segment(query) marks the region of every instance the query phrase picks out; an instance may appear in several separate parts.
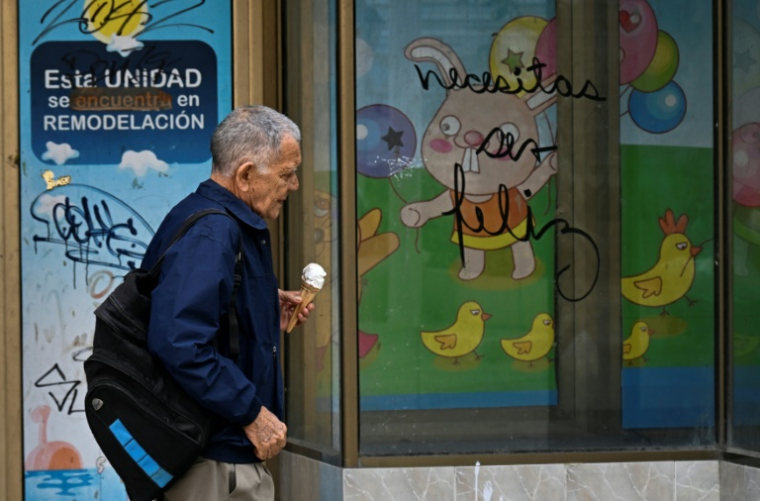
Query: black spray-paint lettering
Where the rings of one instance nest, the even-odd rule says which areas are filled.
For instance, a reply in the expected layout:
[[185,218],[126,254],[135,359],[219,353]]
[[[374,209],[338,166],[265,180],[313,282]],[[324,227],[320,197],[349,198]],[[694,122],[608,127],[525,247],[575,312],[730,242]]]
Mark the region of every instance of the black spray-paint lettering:
[[[34,243],[43,242],[66,245],[66,257],[76,263],[95,264],[126,270],[134,269],[142,258],[148,244],[136,237],[138,233],[132,216],[121,222],[114,222],[108,203],[104,200],[91,205],[87,197],[82,196],[80,205],[73,205],[68,196],[63,203],[58,203],[53,206],[52,217],[55,235],[42,236],[34,235]],[[137,220],[139,216],[133,209],[128,208]],[[115,257],[115,262],[106,260],[107,255]],[[34,218],[47,224],[48,222],[33,214]],[[105,256],[101,256],[101,250],[108,252]]]
[[423,89],[428,91],[430,87],[430,77],[434,76],[439,86],[447,90],[466,89],[478,94],[491,93],[517,94],[521,92],[531,93],[540,90],[548,94],[556,93],[564,97],[585,98],[594,101],[606,101],[605,97],[599,95],[599,91],[591,81],[587,80],[579,92],[574,93],[572,82],[562,75],[557,75],[556,79],[546,87],[544,86],[542,71],[546,65],[534,57],[532,66],[526,67],[526,71],[534,75],[536,82],[532,87],[526,88],[523,81],[519,76],[521,72],[520,67],[513,70],[518,84],[513,88],[500,74],[495,78],[488,72],[483,72],[482,78],[475,74],[466,74],[463,78],[454,67],[449,69],[449,75],[450,84],[445,84],[435,70],[429,70],[424,76],[418,64],[414,65]]
[[463,167],[458,162],[455,166],[454,185],[455,199],[453,209],[442,213],[442,215],[455,215],[455,225],[458,236],[461,262],[465,266],[465,248],[463,234],[464,226],[475,232],[484,232],[493,236],[502,234],[506,231],[518,241],[540,240],[548,230],[555,226],[558,227],[560,236],[568,235],[586,240],[592,247],[595,260],[595,273],[594,278],[588,290],[579,296],[567,295],[562,289],[559,278],[570,269],[572,264],[565,265],[555,273],[555,286],[559,295],[566,300],[576,302],[585,299],[593,290],[599,278],[601,260],[598,246],[590,235],[581,229],[572,227],[568,221],[560,218],[553,219],[536,231],[532,210],[528,205],[526,222],[527,226],[526,234],[522,236],[516,235],[508,225],[509,211],[509,202],[506,207],[501,204],[506,199],[508,189],[504,184],[500,184],[498,190],[499,212],[502,219],[501,227],[495,231],[491,231],[485,228],[483,211],[478,207],[475,208],[477,223],[474,227],[465,221],[461,210],[465,197],[465,179]]

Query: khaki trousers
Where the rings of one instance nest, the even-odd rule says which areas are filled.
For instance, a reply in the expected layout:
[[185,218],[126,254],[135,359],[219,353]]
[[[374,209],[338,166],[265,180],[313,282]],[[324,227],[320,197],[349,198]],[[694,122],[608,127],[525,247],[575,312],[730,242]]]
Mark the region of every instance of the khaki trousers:
[[164,501],[274,501],[274,484],[270,473],[263,463],[243,464],[235,464],[220,462],[203,458],[199,458],[184,475],[164,495]]

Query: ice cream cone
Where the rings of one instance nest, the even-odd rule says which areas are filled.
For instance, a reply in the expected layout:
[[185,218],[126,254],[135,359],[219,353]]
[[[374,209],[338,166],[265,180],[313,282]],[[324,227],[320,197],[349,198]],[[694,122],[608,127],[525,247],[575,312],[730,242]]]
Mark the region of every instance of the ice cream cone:
[[302,281],[300,294],[301,296],[301,301],[294,310],[287,327],[286,332],[290,333],[295,326],[298,320],[298,314],[312,302],[318,292],[322,290]]

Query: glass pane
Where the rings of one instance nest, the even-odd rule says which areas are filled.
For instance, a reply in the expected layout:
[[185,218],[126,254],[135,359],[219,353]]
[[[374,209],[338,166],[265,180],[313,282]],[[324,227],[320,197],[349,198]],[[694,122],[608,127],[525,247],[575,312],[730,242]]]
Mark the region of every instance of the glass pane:
[[745,0],[734,0],[731,24],[732,66],[732,110],[730,164],[732,168],[733,202],[732,224],[733,228],[733,397],[732,425],[729,436],[730,445],[758,452],[760,448],[760,339],[755,314],[760,304],[760,255],[758,251],[760,243],[760,15],[756,2]]
[[303,166],[300,170],[301,189],[290,197],[286,220],[285,256],[287,284],[290,289],[299,289],[302,269],[307,263],[316,262],[328,272],[325,284],[315,300],[316,308],[308,323],[288,334],[287,393],[287,420],[290,441],[319,450],[328,456],[340,449],[339,418],[339,354],[338,337],[340,330],[339,316],[338,245],[338,188],[336,146],[336,51],[335,2],[331,0],[288,0],[284,10],[286,34],[285,43],[286,59],[285,112],[302,127]]
[[[622,315],[623,357],[622,382],[622,425],[628,432],[653,429],[693,429],[703,442],[711,440],[715,419],[715,282],[715,187],[712,66],[711,2],[704,0],[695,3],[692,15],[684,18],[683,6],[675,3],[621,1],[621,53],[625,55],[620,64],[621,97],[620,150],[621,173]],[[630,20],[623,14],[630,11]]]
[[[359,287],[360,449],[366,455],[430,453],[540,451],[643,447],[656,435],[658,445],[699,446],[714,442],[713,349],[713,239],[712,89],[703,72],[711,66],[711,4],[704,0],[686,21],[672,5],[651,6],[645,0],[567,4],[550,1],[405,1],[358,0],[356,4],[357,198]],[[688,272],[694,284],[677,293],[666,286],[674,305],[660,319],[661,305],[627,298],[627,280],[655,266],[664,235],[657,218],[663,217],[671,234],[681,229],[683,213],[688,213]],[[658,80],[645,89],[632,88],[651,67],[661,81],[661,58],[671,64],[674,44],[676,61],[664,83],[678,82],[695,111],[686,118],[661,117],[662,109],[649,111],[659,120],[669,119],[669,129],[649,130],[631,123],[629,96],[635,91],[657,99]],[[676,406],[666,399],[679,386],[695,393]],[[662,326],[659,338],[640,329],[639,320]],[[629,335],[634,326],[648,336],[633,347]],[[662,96],[667,110],[685,102]],[[676,212],[674,222],[664,215],[669,208]],[[666,420],[668,409],[683,416]],[[674,380],[658,381],[661,370]],[[621,54],[637,61],[633,70]],[[690,252],[703,244],[696,260]],[[659,39],[674,43],[660,49]],[[691,191],[680,194],[684,182]]]

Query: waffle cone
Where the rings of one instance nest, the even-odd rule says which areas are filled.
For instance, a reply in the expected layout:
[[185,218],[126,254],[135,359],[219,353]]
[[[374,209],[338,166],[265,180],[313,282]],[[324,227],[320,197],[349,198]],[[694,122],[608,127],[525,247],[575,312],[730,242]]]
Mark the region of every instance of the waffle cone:
[[289,334],[295,326],[298,320],[298,313],[304,308],[305,308],[312,302],[316,295],[321,289],[316,288],[309,284],[302,281],[300,294],[302,299],[293,312],[286,330]]

